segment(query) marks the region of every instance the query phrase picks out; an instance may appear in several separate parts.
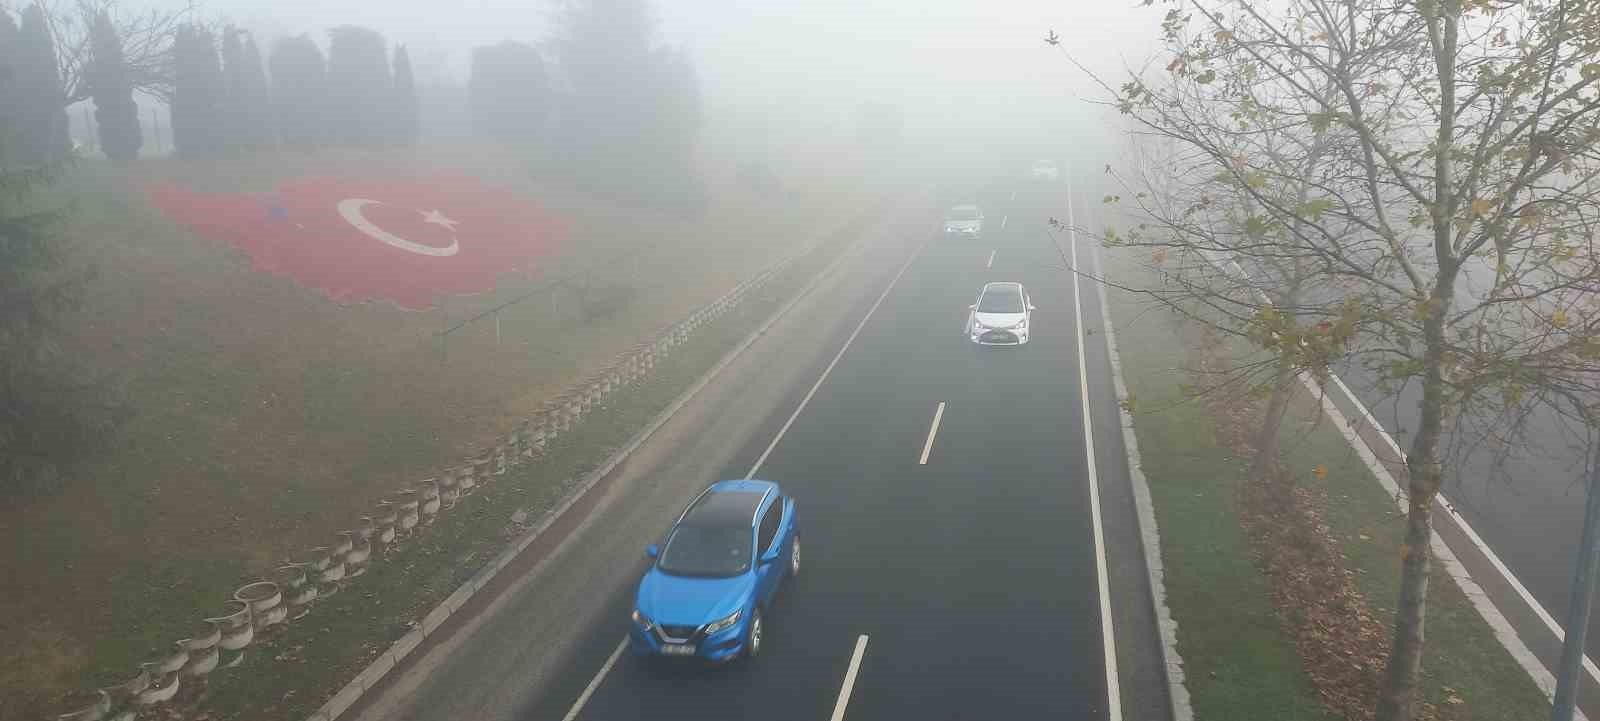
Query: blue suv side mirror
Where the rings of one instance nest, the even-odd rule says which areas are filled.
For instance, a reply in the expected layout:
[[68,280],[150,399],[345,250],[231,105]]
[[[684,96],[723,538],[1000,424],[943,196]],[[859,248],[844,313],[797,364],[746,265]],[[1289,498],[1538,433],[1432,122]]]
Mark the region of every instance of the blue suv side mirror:
[[659,554],[659,547],[655,544],[649,544],[645,550],[646,556],[652,559],[657,558]]

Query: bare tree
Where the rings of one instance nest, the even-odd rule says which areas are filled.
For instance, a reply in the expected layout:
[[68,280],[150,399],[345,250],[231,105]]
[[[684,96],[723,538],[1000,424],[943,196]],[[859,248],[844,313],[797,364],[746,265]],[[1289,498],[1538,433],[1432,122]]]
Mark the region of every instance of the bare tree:
[[152,8],[141,12],[128,12],[115,0],[41,0],[37,3],[43,10],[55,42],[60,67],[65,104],[70,105],[89,98],[91,94],[92,32],[96,19],[105,16],[121,41],[128,80],[133,90],[166,101],[170,100],[173,82],[171,56],[172,43],[179,27],[190,19],[195,6],[174,10]]
[[[1334,338],[1374,375],[1422,390],[1406,460],[1408,508],[1392,649],[1375,710],[1380,721],[1410,720],[1424,641],[1432,506],[1450,466],[1440,444],[1447,428],[1467,419],[1504,447],[1530,442],[1521,424],[1536,407],[1574,421],[1579,441],[1590,437],[1600,384],[1600,260],[1594,226],[1600,215],[1600,58],[1600,9],[1585,0],[1422,0],[1411,4],[1364,0],[1285,0],[1270,5],[1239,0],[1169,0],[1166,5],[1164,71],[1139,72],[1107,93],[1145,131],[1185,147],[1196,182],[1178,191],[1176,213],[1112,239],[1176,255],[1214,252],[1258,261],[1249,281],[1291,299],[1311,279],[1313,293],[1265,308],[1203,275],[1179,290],[1213,310],[1207,317],[1273,351]],[[1239,199],[1218,209],[1217,183]],[[1196,230],[1220,215],[1227,223]]]

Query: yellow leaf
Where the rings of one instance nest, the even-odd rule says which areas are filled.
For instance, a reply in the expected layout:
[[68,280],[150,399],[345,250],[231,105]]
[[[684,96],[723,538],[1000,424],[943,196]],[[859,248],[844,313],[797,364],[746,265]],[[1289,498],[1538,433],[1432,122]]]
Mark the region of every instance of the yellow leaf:
[[1408,544],[1402,543],[1399,548],[1399,554],[1401,561],[1408,560],[1411,550]]
[[1225,43],[1233,39],[1234,35],[1231,31],[1225,30],[1220,30],[1215,33],[1215,38],[1218,43]]
[[1328,472],[1326,465],[1319,464],[1313,470],[1313,474],[1319,479],[1326,479]]
[[1485,199],[1480,199],[1471,201],[1471,215],[1475,217],[1479,217],[1488,213],[1492,207],[1492,201]]
[[1565,328],[1568,324],[1568,317],[1565,309],[1557,309],[1553,314],[1551,318],[1551,324],[1559,328]]

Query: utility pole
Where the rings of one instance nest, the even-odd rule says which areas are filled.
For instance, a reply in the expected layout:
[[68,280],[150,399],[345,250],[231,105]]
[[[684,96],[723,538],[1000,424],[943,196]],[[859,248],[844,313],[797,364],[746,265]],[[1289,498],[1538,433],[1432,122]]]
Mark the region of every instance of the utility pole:
[[[1587,631],[1600,561],[1600,489],[1597,485],[1599,468],[1595,454],[1591,453],[1586,478],[1586,509],[1579,550],[1570,592],[1569,608],[1551,718],[1554,721],[1573,721],[1585,652]],[[1595,450],[1600,453],[1600,443]]]

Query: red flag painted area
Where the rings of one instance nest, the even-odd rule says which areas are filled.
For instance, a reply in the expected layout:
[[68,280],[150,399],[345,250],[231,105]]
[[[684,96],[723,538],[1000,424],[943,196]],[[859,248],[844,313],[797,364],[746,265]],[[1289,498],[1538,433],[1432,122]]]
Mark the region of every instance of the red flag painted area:
[[354,302],[385,299],[409,309],[431,308],[437,296],[479,293],[492,290],[500,273],[529,272],[562,236],[560,224],[527,199],[509,191],[489,187],[469,175],[438,175],[407,180],[357,180],[315,177],[299,178],[265,194],[227,194],[196,192],[170,185],[152,188],[151,199],[163,213],[205,237],[230,243],[250,256],[256,269],[284,275],[337,301]]

